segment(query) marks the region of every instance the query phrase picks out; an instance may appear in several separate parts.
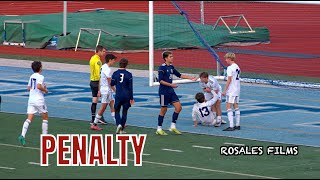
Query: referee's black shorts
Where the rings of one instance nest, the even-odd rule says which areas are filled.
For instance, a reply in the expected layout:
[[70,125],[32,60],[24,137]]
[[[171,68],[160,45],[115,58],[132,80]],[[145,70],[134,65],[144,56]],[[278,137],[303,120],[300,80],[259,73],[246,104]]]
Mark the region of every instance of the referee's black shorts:
[[90,81],[90,86],[92,93],[92,97],[97,97],[98,91],[99,81]]

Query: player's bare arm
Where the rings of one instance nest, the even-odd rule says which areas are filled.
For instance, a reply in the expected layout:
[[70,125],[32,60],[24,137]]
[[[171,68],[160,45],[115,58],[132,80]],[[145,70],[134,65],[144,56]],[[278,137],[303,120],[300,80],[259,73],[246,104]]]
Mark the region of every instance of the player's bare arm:
[[177,88],[178,86],[176,84],[172,84],[167,82],[163,80],[162,79],[159,83],[163,85],[168,86],[173,88]]
[[37,88],[42,91],[46,93],[48,93],[48,92],[47,88],[42,86],[41,84],[37,84]]
[[226,92],[232,80],[232,76],[228,76],[228,78],[224,91],[222,93],[223,96],[227,95],[226,94]]

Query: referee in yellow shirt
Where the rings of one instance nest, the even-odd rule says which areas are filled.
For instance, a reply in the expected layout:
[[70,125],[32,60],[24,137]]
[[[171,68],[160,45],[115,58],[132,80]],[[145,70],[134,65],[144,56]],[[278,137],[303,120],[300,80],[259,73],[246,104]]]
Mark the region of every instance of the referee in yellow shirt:
[[[91,124],[94,122],[98,100],[99,83],[100,77],[100,70],[103,63],[102,63],[100,59],[104,59],[105,56],[107,51],[106,50],[103,46],[99,45],[98,45],[95,52],[96,52],[91,58],[89,63],[90,65],[90,86],[92,93],[92,102],[91,109],[92,117]],[[98,123],[105,124],[106,124],[106,122],[103,117],[102,117],[100,122]]]

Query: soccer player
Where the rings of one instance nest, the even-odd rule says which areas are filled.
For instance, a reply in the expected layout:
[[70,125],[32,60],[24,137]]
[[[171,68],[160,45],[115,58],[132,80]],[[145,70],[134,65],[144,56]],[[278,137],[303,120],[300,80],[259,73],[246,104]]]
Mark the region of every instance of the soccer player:
[[[236,57],[234,53],[227,53],[225,56],[226,61],[229,65],[227,69],[227,75],[228,77],[226,85],[224,90],[222,93],[223,96],[226,96],[226,104],[227,114],[229,122],[229,127],[223,130],[224,131],[229,131],[240,130],[240,111],[238,106],[239,102],[240,94],[240,72],[241,72],[239,67],[235,62]],[[231,108],[232,103],[235,113],[236,124],[234,127],[233,112]]]
[[211,109],[214,114],[214,118],[215,116],[217,119],[217,124],[216,122],[215,126],[219,126],[222,124],[220,123],[225,124],[226,122],[221,119],[222,112],[221,107],[221,95],[222,89],[217,80],[212,76],[211,75],[209,76],[207,72],[203,72],[199,74],[200,80],[199,84],[201,88],[202,88],[204,92],[205,100],[208,101],[213,98],[213,95],[211,91],[213,90],[217,93],[218,97],[217,101],[212,105]]
[[[97,105],[98,101],[99,82],[100,78],[100,71],[102,64],[101,60],[100,59],[105,57],[107,51],[106,50],[103,46],[99,45],[96,48],[96,52],[91,58],[89,63],[90,65],[90,86],[92,94],[91,117],[92,115],[91,123],[89,124],[93,124],[95,118]],[[100,121],[98,123],[102,124],[106,124],[106,122],[103,117],[102,117]]]
[[29,97],[28,101],[27,114],[27,118],[24,123],[23,126],[21,134],[18,138],[19,142],[23,145],[26,143],[25,138],[27,132],[30,124],[34,118],[34,114],[38,112],[41,114],[43,120],[42,123],[42,134],[47,134],[48,132],[48,113],[47,108],[44,97],[44,94],[48,92],[47,88],[44,82],[44,77],[45,76],[41,75],[42,69],[42,63],[39,61],[34,61],[31,66],[32,69],[34,73],[30,76],[28,84]]
[[[111,87],[115,86],[116,91],[114,109],[115,107],[115,113],[116,123],[117,127],[116,134],[123,134],[127,118],[128,109],[134,104],[133,93],[133,80],[132,73],[128,72],[126,68],[128,64],[128,59],[124,58],[122,58],[119,62],[119,69],[113,73],[111,83]],[[120,112],[122,106],[122,117],[120,117]]]
[[98,127],[97,124],[101,119],[104,112],[107,107],[108,104],[110,104],[111,113],[115,115],[114,105],[113,90],[115,93],[115,88],[110,86],[111,82],[111,69],[110,67],[114,64],[117,57],[115,55],[111,54],[106,54],[105,59],[106,63],[101,67],[100,76],[98,96],[102,95],[101,96],[101,105],[99,110],[95,117],[95,119],[91,127],[92,130],[102,130],[102,128]]
[[170,131],[176,134],[181,134],[181,133],[176,127],[176,122],[180,113],[182,109],[182,107],[178,97],[173,89],[178,87],[177,84],[173,84],[172,81],[173,75],[174,75],[180,78],[194,80],[192,81],[196,81],[198,79],[196,77],[192,77],[185,75],[180,74],[174,67],[172,64],[173,62],[173,56],[172,52],[168,51],[164,51],[162,54],[162,58],[163,58],[165,62],[158,68],[158,80],[160,84],[159,88],[160,106],[161,104],[160,112],[158,118],[158,125],[156,133],[158,135],[167,135],[167,134],[162,128],[164,117],[167,111],[168,105],[168,104],[172,104],[175,108],[174,112],[172,116],[172,122],[169,131]]
[[211,90],[212,97],[209,101],[205,101],[205,94],[201,92],[200,92],[195,95],[195,99],[197,100],[197,103],[194,104],[192,112],[192,117],[194,124],[195,127],[197,127],[199,121],[201,124],[211,126],[215,126],[220,123],[216,121],[216,119],[211,107],[214,105],[219,98],[219,97],[214,90]]

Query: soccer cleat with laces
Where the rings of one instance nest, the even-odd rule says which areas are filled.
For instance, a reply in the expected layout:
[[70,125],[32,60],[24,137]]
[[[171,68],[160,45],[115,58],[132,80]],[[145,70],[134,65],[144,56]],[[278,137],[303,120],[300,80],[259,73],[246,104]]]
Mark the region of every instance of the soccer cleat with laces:
[[163,130],[157,130],[156,133],[158,135],[169,135]]
[[22,146],[23,145],[24,146],[26,142],[24,137],[21,135],[18,137],[18,139]]
[[183,134],[178,130],[175,128],[171,128],[168,130],[178,135],[179,135]]

